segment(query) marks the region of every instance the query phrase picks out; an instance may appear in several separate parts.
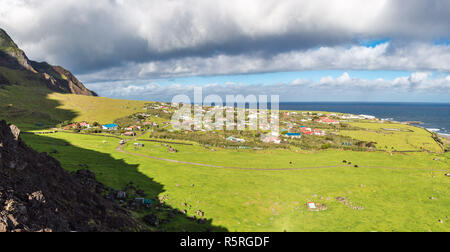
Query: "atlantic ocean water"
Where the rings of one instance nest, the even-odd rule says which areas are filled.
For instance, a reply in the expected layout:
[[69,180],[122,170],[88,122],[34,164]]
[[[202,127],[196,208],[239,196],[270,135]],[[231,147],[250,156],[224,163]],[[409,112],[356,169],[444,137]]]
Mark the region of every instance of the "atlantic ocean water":
[[450,134],[450,104],[438,103],[387,103],[344,102],[286,102],[284,103],[280,103],[280,110],[295,110],[318,111],[337,112],[354,114],[358,115],[363,114],[376,116],[377,118],[388,119],[401,122],[412,121],[424,122],[418,126],[443,134]]

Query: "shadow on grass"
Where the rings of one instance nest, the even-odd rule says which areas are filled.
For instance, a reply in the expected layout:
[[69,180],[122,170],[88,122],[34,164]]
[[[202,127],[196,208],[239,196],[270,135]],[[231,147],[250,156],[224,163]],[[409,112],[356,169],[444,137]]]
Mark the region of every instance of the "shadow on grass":
[[[46,136],[30,134],[23,134],[22,139],[32,148],[40,152],[46,152],[58,160],[65,169],[72,172],[82,169],[88,169],[96,174],[98,180],[107,186],[121,191],[128,183],[133,182],[133,186],[143,190],[146,198],[151,199],[155,202],[159,202],[157,199],[165,193],[164,186],[138,171],[139,165],[129,164],[122,160],[115,159],[108,154],[80,148],[72,145],[67,141]],[[179,231],[198,232],[227,232],[226,228],[212,225],[212,219],[201,219],[188,216],[179,210],[181,209],[175,209],[167,204],[163,203],[159,205],[155,204],[150,208],[133,211],[139,218],[152,214],[157,217],[160,224],[158,226],[150,225],[149,230],[156,231],[181,232]],[[129,200],[133,200],[134,196],[131,195]]]
[[39,130],[54,127],[58,124],[66,121],[69,122],[78,116],[77,112],[59,108],[62,104],[56,100],[49,99],[48,96],[55,92],[51,82],[45,80],[42,76],[23,70],[5,68],[0,66],[0,75],[4,78],[8,80],[9,84],[1,86],[0,93],[0,119],[3,119],[18,126],[23,130]]
[[[60,108],[62,104],[58,101],[47,98],[56,90],[51,82],[47,81],[41,76],[28,71],[18,69],[2,67],[0,63],[0,73],[3,79],[9,80],[0,90],[0,118],[18,126],[23,132],[29,130],[43,130],[51,128],[61,123],[70,122],[78,116],[77,112]],[[40,152],[47,152],[61,163],[64,169],[73,172],[82,169],[88,169],[95,173],[98,180],[107,186],[117,190],[121,190],[132,181],[134,186],[144,190],[147,198],[157,202],[159,196],[164,195],[164,186],[138,171],[139,164],[134,165],[128,164],[122,160],[117,160],[107,154],[74,146],[68,142],[60,139],[30,134],[22,134],[23,140],[31,147]],[[228,231],[224,228],[213,226],[211,220],[198,220],[190,217],[166,204],[162,204],[157,208],[152,208],[142,212],[136,210],[136,214],[139,218],[149,214],[154,214],[162,223],[156,227],[150,227],[151,230],[160,231]]]

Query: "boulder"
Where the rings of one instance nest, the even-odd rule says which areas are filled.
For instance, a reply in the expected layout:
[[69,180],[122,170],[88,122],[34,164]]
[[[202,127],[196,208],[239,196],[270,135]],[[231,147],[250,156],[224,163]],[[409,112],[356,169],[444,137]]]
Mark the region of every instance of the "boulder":
[[150,214],[145,216],[144,215],[143,220],[147,225],[155,227],[159,226],[159,221],[158,217],[154,214]]
[[116,195],[117,199],[126,199],[127,197],[127,193],[123,191],[118,191]]
[[16,126],[14,125],[10,125],[10,129],[15,141],[18,141],[20,136],[20,129]]

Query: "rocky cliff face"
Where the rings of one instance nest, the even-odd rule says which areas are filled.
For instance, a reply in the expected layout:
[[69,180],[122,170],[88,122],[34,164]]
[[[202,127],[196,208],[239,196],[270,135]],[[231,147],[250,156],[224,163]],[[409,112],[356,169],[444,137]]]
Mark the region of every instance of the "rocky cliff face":
[[0,65],[3,66],[9,67],[14,69],[18,69],[22,68],[32,72],[37,73],[30,64],[28,59],[24,52],[20,49],[18,47],[10,37],[4,30],[0,29]]
[[81,95],[97,96],[97,94],[89,90],[74,76],[67,70],[58,66],[53,66],[45,62],[41,62],[41,63],[29,60],[25,53],[21,50],[4,30],[0,29],[0,66],[12,69],[23,70],[36,74],[36,77],[41,79],[47,86],[49,88],[54,91],[64,93],[69,93]]
[[87,170],[81,170],[74,174],[70,174],[63,170],[58,161],[44,153],[38,153],[27,146],[20,138],[20,130],[12,125],[7,125],[5,121],[0,121],[0,232],[25,232],[48,231],[62,232],[77,231],[83,232],[88,231],[140,231],[139,225],[128,212],[120,207],[115,203],[106,199],[102,195],[105,189],[103,185],[95,180],[95,175]]
[[57,92],[91,96],[97,96],[97,94],[92,91],[88,90],[71,72],[59,66],[53,66],[45,62],[37,63],[39,62],[30,61],[31,66],[39,72],[47,83],[47,86],[51,89]]

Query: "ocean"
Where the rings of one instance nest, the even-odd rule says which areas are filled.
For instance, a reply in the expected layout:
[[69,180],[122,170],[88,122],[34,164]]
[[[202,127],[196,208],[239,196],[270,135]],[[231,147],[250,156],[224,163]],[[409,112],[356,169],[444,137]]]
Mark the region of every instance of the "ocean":
[[441,134],[450,134],[450,104],[434,103],[386,103],[343,102],[286,102],[284,103],[280,103],[280,110],[295,110],[318,111],[339,112],[343,113],[372,115],[378,117],[376,118],[388,119],[401,122],[412,121],[418,121],[424,124],[416,125]]

